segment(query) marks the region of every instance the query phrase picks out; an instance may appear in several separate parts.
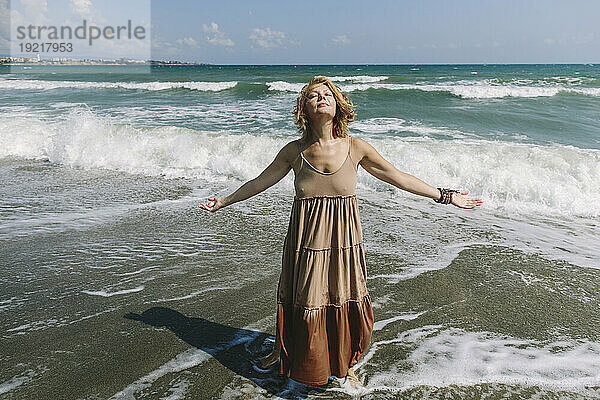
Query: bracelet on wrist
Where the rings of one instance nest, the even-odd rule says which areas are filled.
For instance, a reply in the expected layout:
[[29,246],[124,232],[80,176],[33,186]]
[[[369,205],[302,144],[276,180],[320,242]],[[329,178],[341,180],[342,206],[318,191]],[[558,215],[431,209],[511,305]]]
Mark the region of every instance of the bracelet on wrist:
[[439,188],[440,187],[437,188],[440,193],[440,198],[437,200],[434,199],[435,202],[438,203],[446,205],[451,203],[452,201],[452,195],[453,193],[457,193],[461,192],[459,190],[444,188]]

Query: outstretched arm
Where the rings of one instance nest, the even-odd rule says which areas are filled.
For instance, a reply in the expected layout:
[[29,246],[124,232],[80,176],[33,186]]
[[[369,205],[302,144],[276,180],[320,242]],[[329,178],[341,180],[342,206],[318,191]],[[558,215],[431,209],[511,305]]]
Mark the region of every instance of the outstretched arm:
[[280,150],[276,157],[266,169],[257,177],[245,183],[233,193],[225,197],[208,197],[209,202],[199,204],[200,208],[213,212],[221,208],[234,203],[245,200],[267,189],[279,181],[286,176],[292,167],[292,163],[297,155],[297,146],[294,142],[290,142]]
[[[431,198],[435,200],[440,200],[440,193],[438,189],[411,175],[398,170],[391,163],[386,160],[369,144],[365,141],[359,138],[355,138],[355,153],[358,154],[359,163],[370,174],[383,181],[391,184],[403,190],[419,195]],[[476,199],[464,197],[469,191],[463,190],[458,194],[452,195],[452,204],[462,208],[473,208],[482,204],[481,199]]]

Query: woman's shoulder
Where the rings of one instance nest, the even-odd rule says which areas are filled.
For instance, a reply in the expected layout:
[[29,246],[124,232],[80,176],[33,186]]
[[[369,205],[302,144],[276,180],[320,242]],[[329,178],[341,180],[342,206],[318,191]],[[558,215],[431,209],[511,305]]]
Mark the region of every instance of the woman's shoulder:
[[286,161],[291,164],[297,159],[300,154],[301,144],[301,139],[298,139],[287,142],[280,151],[281,154]]
[[370,146],[366,141],[358,137],[354,136],[348,135],[350,137],[351,143],[353,150],[362,150],[366,148],[366,146]]
[[358,163],[367,155],[374,151],[374,147],[365,140],[359,137],[348,135],[351,137],[351,141],[352,157],[356,159]]
[[363,145],[368,143],[367,142],[359,137],[350,135],[348,135],[350,138],[353,144],[359,145]]

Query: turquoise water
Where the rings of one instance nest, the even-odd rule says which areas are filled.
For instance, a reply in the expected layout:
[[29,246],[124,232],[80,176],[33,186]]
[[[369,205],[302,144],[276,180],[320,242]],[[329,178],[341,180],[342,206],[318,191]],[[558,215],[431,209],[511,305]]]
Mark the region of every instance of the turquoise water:
[[[328,75],[354,102],[358,116],[349,133],[366,140],[399,169],[436,186],[468,189],[485,203],[475,211],[441,206],[379,181],[360,169],[357,190],[367,250],[368,288],[373,298],[376,326],[371,346],[356,372],[365,383],[362,398],[483,397],[599,398],[600,394],[599,288],[600,142],[600,67],[596,65],[445,65],[219,66],[153,66],[151,74],[140,74],[123,67],[47,67],[0,74],[0,296],[1,330],[0,395],[15,398],[175,398],[349,398],[353,391],[336,380],[323,392],[283,383],[276,376],[255,374],[245,360],[266,349],[265,334],[273,334],[278,267],[293,194],[292,173],[262,194],[211,215],[196,207],[210,195],[227,195],[245,181],[258,176],[282,146],[297,137],[291,113],[299,89],[314,75]],[[215,346],[181,326],[204,328],[207,320],[238,337]],[[167,316],[161,328],[145,316],[154,312]]]
[[[42,111],[67,99],[69,104],[82,102],[100,112],[125,118],[127,123],[133,116],[126,114],[133,107],[146,110],[151,115],[165,109],[173,111],[156,122],[159,126],[172,123],[192,129],[220,130],[224,121],[175,115],[175,110],[190,106],[230,104],[239,104],[239,109],[259,101],[275,108],[286,97],[298,91],[312,76],[320,74],[339,78],[340,86],[351,93],[358,110],[359,121],[370,121],[374,118],[397,118],[433,128],[442,127],[463,131],[477,138],[539,144],[555,143],[597,149],[600,145],[598,130],[598,103],[600,96],[600,67],[593,65],[544,65],[384,66],[203,66],[153,67],[152,74],[129,74],[113,67],[96,67],[97,73],[65,73],[70,67],[47,67],[44,74],[14,74],[0,82],[5,107],[22,105],[23,100],[36,98],[34,109]],[[404,136],[416,136],[411,130],[388,126],[388,133]],[[249,128],[260,129],[265,126],[249,126],[241,121],[226,121],[242,132]],[[289,120],[281,119],[267,126],[273,129],[288,129]],[[12,96],[19,89],[20,95]]]

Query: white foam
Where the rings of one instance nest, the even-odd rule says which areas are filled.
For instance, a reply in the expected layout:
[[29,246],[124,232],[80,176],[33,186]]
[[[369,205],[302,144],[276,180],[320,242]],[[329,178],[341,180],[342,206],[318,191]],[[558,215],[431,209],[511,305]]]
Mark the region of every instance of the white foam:
[[161,400],[175,400],[187,398],[186,397],[187,390],[190,384],[191,383],[183,378],[169,388],[169,395],[161,398]]
[[65,119],[59,122],[51,123],[34,118],[0,118],[0,157],[12,156],[41,159],[67,166],[91,169],[108,169],[152,176],[162,176],[167,178],[186,177],[202,178],[212,181],[225,181],[231,178],[248,179],[255,177],[272,161],[278,150],[288,141],[266,137],[261,132],[254,135],[211,132],[204,132],[170,126],[151,128],[141,128],[125,125],[117,125],[115,120],[107,117],[100,117],[88,110],[71,110]]
[[402,132],[412,132],[418,135],[422,135],[426,136],[431,135],[442,135],[454,138],[462,138],[476,136],[475,134],[459,131],[444,127],[433,127],[424,125],[417,122],[408,122],[400,118],[389,118],[377,117],[353,122],[351,126],[352,128],[363,132],[379,134],[399,131]]
[[4,394],[9,392],[18,387],[26,383],[31,381],[37,374],[34,370],[29,370],[24,374],[15,376],[8,380],[0,384],[0,394]]
[[84,290],[81,292],[89,295],[105,297],[111,297],[116,295],[120,295],[139,292],[145,289],[143,288],[146,288],[142,285],[137,287],[129,289],[125,289],[113,292],[109,292],[102,290],[96,291],[92,291]]
[[291,83],[283,81],[276,81],[272,82],[267,82],[268,90],[275,91],[286,91],[300,93],[305,84],[306,83]]
[[9,329],[7,329],[7,332],[17,332],[26,330],[29,331],[33,331],[46,328],[48,324],[56,325],[55,324],[59,321],[55,319],[49,319],[51,320],[43,321],[38,321],[31,323],[23,324],[13,328]]
[[531,274],[527,274],[523,272],[509,270],[511,271],[507,271],[509,275],[514,275],[520,278],[520,279],[526,286],[530,286],[532,284],[536,283],[543,282],[543,280],[539,278],[538,278]]
[[84,316],[74,320],[73,320],[67,323],[71,325],[82,321],[102,315],[106,313],[109,313],[118,309],[118,307],[113,307],[109,308],[93,314]]
[[[446,267],[463,248],[470,245],[505,246],[552,260],[563,260],[582,267],[599,268],[597,244],[600,227],[594,222],[600,214],[600,203],[596,201],[600,179],[600,151],[557,145],[543,146],[476,140],[437,140],[429,138],[373,138],[367,139],[381,155],[401,170],[417,177],[435,187],[447,187],[470,190],[469,196],[483,198],[483,205],[474,210],[465,210],[454,207],[434,206],[431,201],[399,189],[393,188],[362,170],[359,170],[357,192],[366,202],[367,212],[361,217],[388,238],[403,237],[397,240],[372,241],[370,245],[376,253],[390,254],[390,247],[402,246],[403,266],[393,271],[383,271],[368,276],[369,281],[380,279],[392,283],[411,278],[427,271]],[[439,235],[447,226],[454,226],[451,233]],[[387,206],[381,210],[377,207],[382,201]],[[443,244],[449,242],[457,244],[447,247]],[[397,218],[401,218],[402,224],[396,224]]]
[[383,81],[388,79],[388,76],[334,76],[332,77],[328,77],[331,81],[336,82],[344,82],[349,81],[361,83],[366,83]]
[[[59,213],[53,212],[24,217],[21,216],[9,219],[7,217],[0,228],[0,237],[4,239],[27,236],[34,232],[58,232],[71,229],[85,229],[95,225],[100,224],[131,211],[136,209],[148,207],[150,203],[142,204],[124,204],[100,207],[78,211],[71,211]],[[115,266],[89,267],[97,269],[108,269],[114,267]],[[117,259],[120,256],[110,256]]]
[[0,312],[16,308],[20,308],[28,299],[26,297],[22,298],[16,297],[11,297],[10,299],[2,300],[0,300]]
[[[407,122],[401,119],[374,119],[359,121],[358,129],[373,132],[404,129],[415,131],[422,136],[426,133],[451,136],[454,140],[439,140],[429,137],[394,138],[373,136],[368,140],[384,157],[404,171],[432,184],[478,190],[474,194],[482,197],[486,208],[509,214],[513,213],[592,217],[600,215],[600,203],[597,199],[600,182],[600,151],[561,145],[539,145],[460,138],[471,134],[442,127],[430,127]],[[152,176],[202,178],[213,182],[253,179],[271,162],[277,153],[290,139],[259,134],[235,134],[223,132],[204,132],[170,126],[146,128],[117,124],[118,120],[98,116],[88,110],[72,110],[64,120],[50,123],[36,118],[0,118],[0,157],[9,156],[43,159],[63,165],[89,169],[108,169]],[[359,184],[376,192],[390,186],[369,176],[359,176]],[[75,222],[83,216],[72,215]],[[292,173],[285,178],[291,182]]]
[[[413,239],[418,243],[414,253],[410,255],[409,251],[413,248],[406,247],[404,256],[410,259],[409,267],[401,268],[399,272],[386,274],[374,274],[367,277],[368,280],[384,279],[389,284],[395,284],[399,282],[411,279],[426,272],[438,270],[448,267],[455,258],[459,255],[462,250],[475,246],[498,245],[498,243],[468,240],[464,237],[458,242],[447,245],[439,245],[425,252],[422,251],[421,241],[426,239],[420,237]],[[414,235],[415,229],[410,229]],[[413,235],[407,235],[408,238]],[[419,220],[417,223],[423,222]]]
[[[291,92],[299,93],[306,84],[307,83],[293,83],[282,81],[274,81],[266,83],[268,90],[274,91],[278,91]],[[385,80],[389,78],[388,76],[337,76],[332,77],[328,77],[331,81],[338,82],[347,82],[368,83],[377,82]]]
[[419,386],[446,387],[452,385],[463,386],[496,383],[529,387],[533,386],[576,391],[584,390],[586,386],[597,386],[600,382],[600,343],[583,340],[565,340],[548,343],[515,338],[487,332],[469,332],[454,328],[444,329],[439,326],[427,326],[401,333],[394,339],[372,343],[371,348],[359,365],[362,366],[370,360],[377,351],[394,352],[396,347],[402,348],[401,353],[408,351],[408,357],[397,361],[403,364],[401,368],[391,364],[389,372],[377,373],[370,377],[367,390],[387,390],[398,391]]
[[146,388],[150,387],[154,381],[170,373],[180,372],[194,367],[202,363],[211,358],[211,355],[199,349],[190,349],[177,355],[176,357],[132,383],[119,392],[110,397],[110,399],[129,400],[136,400],[136,394]]
[[600,89],[596,88],[585,89],[579,88],[569,88],[561,86],[546,87],[538,86],[498,85],[477,82],[467,83],[453,83],[425,84],[352,84],[343,86],[342,90],[349,92],[373,89],[402,90],[416,90],[430,92],[448,92],[457,96],[465,98],[492,98],[515,97],[547,97],[554,96],[562,91],[593,95],[600,95]]
[[150,267],[145,267],[131,272],[123,273],[116,274],[116,276],[127,276],[136,275],[152,269],[157,268],[157,266],[148,266]]
[[228,290],[234,288],[226,286],[221,286],[217,287],[212,287],[203,289],[190,293],[186,295],[170,298],[163,298],[146,302],[147,303],[160,303],[174,301],[178,301],[192,298],[204,293],[211,291]]
[[[341,84],[339,88],[345,92],[363,91],[371,89],[402,90],[416,90],[430,92],[447,92],[463,98],[479,98],[483,99],[490,98],[519,97],[551,97],[561,93],[570,93],[594,96],[600,96],[600,87],[589,87],[571,86],[560,84],[522,85],[517,82],[501,84],[491,80],[480,80],[470,81],[443,82],[432,84],[427,82],[412,84],[388,83],[380,83],[374,82]],[[269,90],[286,91],[299,93],[304,84],[300,83],[290,83],[282,81],[268,82]]]
[[426,312],[420,312],[418,313],[404,313],[384,320],[376,321],[374,324],[373,330],[375,331],[383,329],[383,328],[389,324],[400,320],[407,321],[412,320],[417,318],[421,315],[425,313]]
[[0,89],[23,90],[48,90],[64,88],[84,89],[103,88],[118,88],[136,90],[141,90],[158,91],[179,88],[183,88],[200,91],[219,91],[232,88],[237,85],[238,81],[209,82],[197,81],[179,82],[98,82],[76,81],[60,81],[13,79],[0,79]]
[[[600,182],[600,151],[561,145],[539,145],[467,139],[447,141],[428,138],[375,138],[368,140],[386,159],[403,170],[433,185],[442,184],[446,187],[464,188],[478,191],[470,195],[478,195],[484,200],[485,208],[495,209],[505,213],[536,214],[593,217],[600,215],[600,203],[597,199]],[[360,179],[365,185],[377,191],[382,184],[369,176]]]

